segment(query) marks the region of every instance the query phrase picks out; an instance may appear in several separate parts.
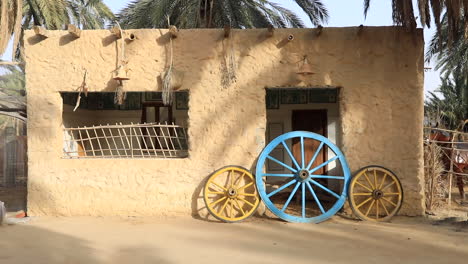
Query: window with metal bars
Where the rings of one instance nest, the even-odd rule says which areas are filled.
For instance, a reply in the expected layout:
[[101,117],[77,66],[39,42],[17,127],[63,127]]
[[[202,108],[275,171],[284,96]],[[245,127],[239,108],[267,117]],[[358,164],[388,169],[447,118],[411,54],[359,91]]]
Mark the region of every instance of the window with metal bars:
[[[64,134],[63,157],[68,158],[184,158],[188,157],[187,119],[188,115],[188,92],[176,92],[175,100],[172,105],[164,105],[160,99],[160,93],[128,93],[124,105],[111,104],[113,93],[88,93],[87,95],[75,93],[62,93],[63,103],[63,114]],[[77,107],[78,96],[82,96]]]

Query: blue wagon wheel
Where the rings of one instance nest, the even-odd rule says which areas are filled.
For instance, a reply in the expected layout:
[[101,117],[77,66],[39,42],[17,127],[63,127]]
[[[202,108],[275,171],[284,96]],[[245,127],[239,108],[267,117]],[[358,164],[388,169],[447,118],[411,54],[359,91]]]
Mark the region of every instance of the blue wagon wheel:
[[[276,215],[282,219],[291,222],[318,223],[329,218],[341,209],[347,197],[346,193],[350,177],[350,171],[346,160],[339,148],[326,138],[318,134],[304,131],[292,131],[284,134],[276,138],[267,145],[259,156],[256,168],[256,183],[259,194],[266,206]],[[265,184],[265,177],[269,178]],[[269,183],[271,179],[276,183]]]

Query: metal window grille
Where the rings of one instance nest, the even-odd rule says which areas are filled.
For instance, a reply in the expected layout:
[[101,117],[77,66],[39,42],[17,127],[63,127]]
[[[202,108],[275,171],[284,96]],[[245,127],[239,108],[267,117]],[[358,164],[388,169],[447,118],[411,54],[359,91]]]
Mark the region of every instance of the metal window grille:
[[64,158],[184,158],[188,156],[188,144],[186,128],[173,124],[148,123],[124,125],[122,123],[113,125],[103,125],[87,127],[64,128],[64,147],[63,152]]

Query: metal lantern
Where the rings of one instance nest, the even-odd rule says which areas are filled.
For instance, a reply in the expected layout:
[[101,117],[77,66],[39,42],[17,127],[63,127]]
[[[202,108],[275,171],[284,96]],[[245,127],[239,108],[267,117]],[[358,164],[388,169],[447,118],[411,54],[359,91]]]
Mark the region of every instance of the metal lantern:
[[305,76],[316,74],[312,71],[312,68],[310,64],[308,63],[307,56],[304,56],[303,63],[301,67],[300,67],[298,72],[296,72],[298,75]]
[[112,78],[115,80],[121,81],[124,80],[129,80],[130,78],[128,76],[127,71],[123,65],[120,65],[115,71],[115,76]]

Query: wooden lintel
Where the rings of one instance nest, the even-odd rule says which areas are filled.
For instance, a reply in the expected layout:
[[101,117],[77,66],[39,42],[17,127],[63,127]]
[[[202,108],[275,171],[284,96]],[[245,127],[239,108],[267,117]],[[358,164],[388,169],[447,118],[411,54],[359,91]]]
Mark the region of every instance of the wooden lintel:
[[274,30],[275,30],[273,26],[271,25],[269,26],[268,27],[268,31],[267,35],[268,37],[272,37],[274,34]]
[[169,32],[172,38],[177,38],[178,36],[178,30],[176,26],[172,25],[169,28]]
[[227,24],[224,28],[224,38],[229,38],[231,31],[231,27],[228,25]]
[[81,29],[76,26],[72,24],[69,24],[68,26],[68,30],[69,34],[73,35],[74,37],[79,38],[81,34]]
[[122,33],[120,27],[116,26],[114,26],[114,27],[110,29],[110,31],[114,36],[115,34],[115,37],[119,39],[122,38],[122,34],[120,33]]
[[320,25],[317,27],[316,36],[320,36],[323,30],[323,26]]
[[40,35],[40,36],[48,38],[46,37],[48,37],[48,33],[46,29],[44,27],[40,26],[34,26],[33,29],[36,35]]

